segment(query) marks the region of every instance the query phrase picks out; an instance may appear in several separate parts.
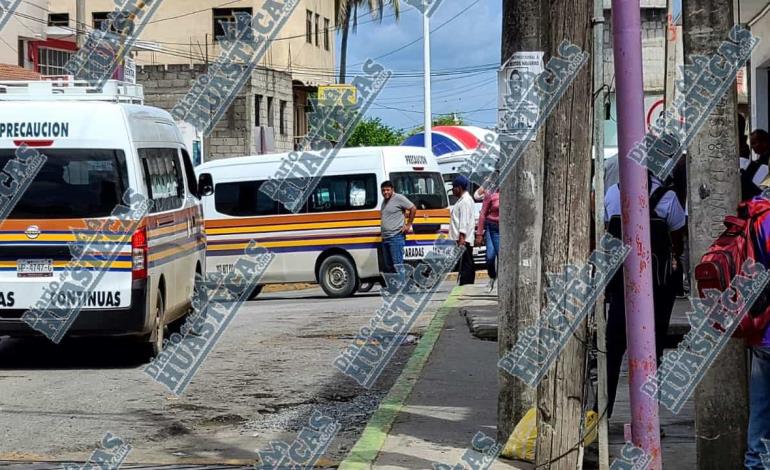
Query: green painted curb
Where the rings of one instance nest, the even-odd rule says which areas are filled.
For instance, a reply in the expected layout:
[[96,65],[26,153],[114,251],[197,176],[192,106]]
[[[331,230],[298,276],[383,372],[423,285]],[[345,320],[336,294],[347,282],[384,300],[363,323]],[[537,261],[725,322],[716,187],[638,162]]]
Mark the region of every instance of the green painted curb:
[[344,460],[339,465],[338,470],[364,470],[370,468],[380,451],[395,419],[409,396],[426,362],[436,343],[443,328],[447,314],[454,306],[463,289],[459,286],[454,288],[432,319],[420,341],[400,375],[383,401],[368,422],[361,436]]

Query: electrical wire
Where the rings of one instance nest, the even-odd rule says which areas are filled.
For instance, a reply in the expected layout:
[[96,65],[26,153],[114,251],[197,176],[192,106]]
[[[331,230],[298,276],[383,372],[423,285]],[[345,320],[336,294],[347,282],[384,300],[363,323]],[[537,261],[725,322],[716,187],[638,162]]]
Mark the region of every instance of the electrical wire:
[[[445,70],[436,70],[431,73],[431,77],[441,77],[455,75],[462,75],[466,78],[470,78],[470,75],[482,72],[491,71],[497,69],[497,64],[490,63]],[[308,66],[291,66],[290,70],[294,72],[305,73],[334,80],[338,74],[339,69],[335,68],[330,71],[325,68],[316,68]],[[161,46],[152,52],[188,60],[203,61],[203,55]],[[422,70],[412,71],[394,71],[393,78],[410,78],[421,79],[423,75]],[[437,31],[453,21],[481,0],[475,0],[455,15],[431,31]],[[16,11],[14,15],[33,21],[46,24],[48,22]],[[387,56],[404,49],[420,40],[421,37],[416,40],[402,46],[378,57],[380,58]],[[272,40],[279,41],[303,37],[306,35],[300,35],[283,37]],[[207,9],[167,18],[172,19],[183,16],[188,16],[203,11],[209,11]],[[167,42],[157,41],[149,41],[155,44],[173,44]],[[71,27],[61,27],[72,32],[77,31]],[[340,27],[329,28],[337,31]],[[228,2],[219,6],[230,4],[234,2]],[[353,67],[361,64],[355,64],[350,67]],[[289,70],[288,66],[285,70]]]

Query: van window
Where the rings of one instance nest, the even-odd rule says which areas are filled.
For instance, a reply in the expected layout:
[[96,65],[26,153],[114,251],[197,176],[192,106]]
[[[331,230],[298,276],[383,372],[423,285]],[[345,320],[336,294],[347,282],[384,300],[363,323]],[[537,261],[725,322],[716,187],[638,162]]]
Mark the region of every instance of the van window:
[[[442,175],[445,182],[446,191],[449,201],[449,205],[452,206],[457,202],[458,198],[454,196],[452,189],[452,183],[457,176],[459,176],[459,173],[446,173]],[[480,187],[480,185],[474,182],[471,182],[471,190],[470,192],[472,196]]]
[[241,182],[223,183],[216,184],[215,189],[215,207],[218,212],[228,215],[241,217],[264,216],[283,214],[288,214],[291,212],[281,204],[259,190],[264,181],[239,181]]
[[[9,215],[9,219],[29,219],[40,218],[53,219],[106,217],[111,214],[116,205],[120,204],[122,196],[128,185],[128,178],[125,155],[122,151],[106,149],[41,149],[41,153],[47,156],[47,160],[34,180]],[[0,151],[0,168],[4,168],[8,161],[14,158],[15,150],[4,149]]]
[[396,192],[405,196],[414,203],[418,209],[435,209],[446,208],[448,205],[444,182],[440,173],[436,172],[395,172],[390,174],[390,179],[393,183]]
[[322,177],[309,199],[309,212],[364,210],[375,208],[377,204],[376,174],[366,174],[364,175],[350,175],[328,176]]
[[141,148],[138,152],[142,165],[145,182],[149,192],[149,196],[153,203],[152,213],[177,209],[182,207],[185,194],[181,167],[177,149],[167,148]]
[[198,198],[200,198],[198,194],[197,183],[196,174],[195,176],[194,168],[189,155],[185,149],[181,149],[182,155],[182,159],[184,167],[185,174],[190,192]]

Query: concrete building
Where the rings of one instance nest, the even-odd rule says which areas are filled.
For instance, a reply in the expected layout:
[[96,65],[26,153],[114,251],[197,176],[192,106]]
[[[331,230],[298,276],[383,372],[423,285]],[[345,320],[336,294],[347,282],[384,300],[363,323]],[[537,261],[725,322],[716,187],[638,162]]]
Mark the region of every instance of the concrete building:
[[[244,88],[204,146],[206,158],[220,158],[264,151],[285,151],[294,149],[307,132],[308,97],[316,91],[318,86],[335,82],[334,71],[335,31],[333,2],[328,0],[300,0],[299,4],[254,71],[252,79]],[[232,22],[236,12],[256,13],[265,3],[261,0],[243,0],[223,3],[204,0],[164,0],[146,24],[133,51],[133,55],[137,68],[137,81],[145,85],[146,103],[168,109],[188,90],[197,76],[205,72],[207,63],[212,63],[220,52],[219,39],[224,33],[220,21]],[[48,46],[66,54],[74,52],[75,0],[49,0]],[[113,0],[88,0],[85,20],[89,27],[98,28],[115,6]]]
[[748,81],[748,87],[750,91],[750,102],[751,106],[750,113],[750,125],[751,129],[761,128],[766,130],[770,128],[770,45],[767,40],[770,36],[770,2],[766,0],[740,0],[740,22],[748,26],[753,35],[759,37],[760,41],[753,52],[748,65],[749,74]]
[[[667,36],[678,41],[677,55],[682,56],[681,34],[674,38],[675,33],[668,29],[666,0],[641,0],[642,35],[642,47],[644,83],[645,108],[647,112],[656,112],[658,108],[662,109],[660,103],[664,96],[665,72],[665,52]],[[605,16],[604,45],[604,71],[605,83],[610,83],[609,106],[609,119],[605,120],[605,145],[607,149],[607,155],[617,153],[617,135],[615,93],[613,44],[612,37],[611,0],[604,0]]]
[[47,0],[30,0],[21,2],[14,11],[10,11],[4,14],[0,12],[0,25],[4,24],[0,30],[0,64],[7,64],[29,68],[33,68],[29,56],[30,51],[29,47],[30,41],[37,41],[45,38],[47,25]]

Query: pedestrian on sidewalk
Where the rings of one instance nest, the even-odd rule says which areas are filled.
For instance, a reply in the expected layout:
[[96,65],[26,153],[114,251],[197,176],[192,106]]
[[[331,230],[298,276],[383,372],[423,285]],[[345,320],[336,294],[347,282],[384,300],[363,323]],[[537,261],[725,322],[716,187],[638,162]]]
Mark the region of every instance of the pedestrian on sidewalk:
[[[675,299],[675,288],[672,276],[683,250],[683,238],[686,227],[686,219],[684,211],[674,191],[666,186],[654,175],[648,172],[648,181],[650,216],[650,229],[655,325],[656,351],[658,363],[661,358]],[[621,268],[610,282],[606,290],[609,303],[606,338],[607,368],[608,418],[612,414],[623,357],[627,348],[626,339],[626,323],[624,297],[623,273]],[[608,225],[608,232],[617,238],[621,238],[621,201],[619,184],[614,184],[607,192],[605,199],[605,221]]]
[[496,264],[499,251],[499,191],[486,192],[482,206],[477,227],[475,244],[478,246],[482,244],[482,237],[485,242],[486,250],[486,265],[488,274],[490,279],[488,285],[489,292],[493,292],[497,277],[497,268]]
[[748,201],[761,193],[759,186],[768,174],[770,159],[770,134],[766,131],[762,129],[755,129],[750,136],[750,141],[751,149],[758,155],[757,159],[752,160],[750,156],[740,156],[741,197],[741,201]]
[[458,246],[464,246],[465,248],[459,262],[459,285],[475,284],[475,269],[473,257],[473,232],[475,227],[474,220],[474,201],[468,191],[470,183],[467,177],[460,175],[454,178],[452,190],[454,195],[458,199],[451,211],[449,238],[457,242]]
[[403,254],[406,243],[405,236],[412,229],[412,225],[416,212],[416,207],[408,198],[395,192],[393,183],[388,180],[381,183],[381,192],[384,198],[380,208],[381,216],[381,228],[382,248],[385,273],[396,273],[396,266],[403,265]]
[[[744,460],[744,467],[749,470],[760,470],[768,468],[762,463],[762,454],[768,453],[762,439],[770,439],[770,367],[770,310],[769,306],[770,288],[766,287],[765,292],[751,307],[739,325],[739,336],[743,337],[750,350],[749,409],[749,425],[747,435],[747,448]],[[748,214],[756,214],[751,221],[750,233],[752,237],[751,244],[754,258],[766,268],[770,268],[770,202],[758,195],[747,203],[752,208],[746,209]],[[760,191],[770,188],[770,176],[759,184]]]

